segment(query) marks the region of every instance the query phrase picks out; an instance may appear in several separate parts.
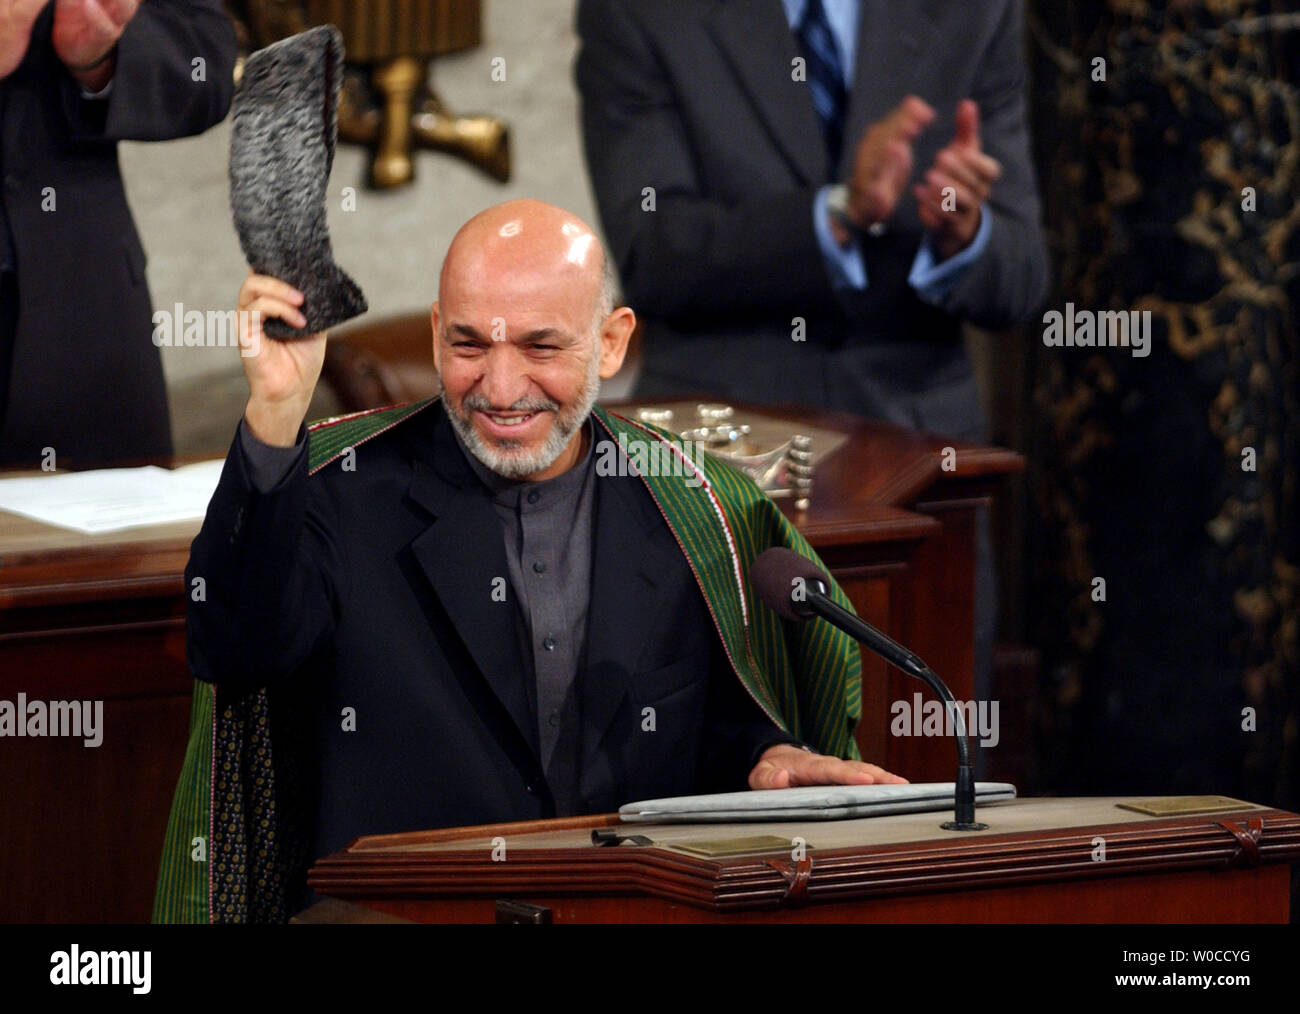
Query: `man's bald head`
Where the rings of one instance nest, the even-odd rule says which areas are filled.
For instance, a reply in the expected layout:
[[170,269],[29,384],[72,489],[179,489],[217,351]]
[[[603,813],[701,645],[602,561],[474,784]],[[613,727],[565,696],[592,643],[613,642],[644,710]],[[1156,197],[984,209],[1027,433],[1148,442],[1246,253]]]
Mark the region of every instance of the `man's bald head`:
[[515,200],[487,209],[468,221],[453,238],[442,267],[439,297],[432,310],[435,361],[443,386],[443,401],[453,425],[468,449],[498,473],[517,478],[546,478],[571,468],[583,443],[577,436],[597,396],[600,379],[613,376],[621,365],[636,318],[627,307],[614,308],[615,277],[594,230],[577,215],[539,200]]
[[449,246],[440,275],[440,298],[446,299],[447,286],[472,288],[487,285],[499,291],[531,287],[539,277],[549,286],[562,286],[577,296],[584,293],[593,314],[593,331],[614,309],[618,280],[597,234],[582,218],[560,207],[535,199],[516,199],[485,209],[463,225]]

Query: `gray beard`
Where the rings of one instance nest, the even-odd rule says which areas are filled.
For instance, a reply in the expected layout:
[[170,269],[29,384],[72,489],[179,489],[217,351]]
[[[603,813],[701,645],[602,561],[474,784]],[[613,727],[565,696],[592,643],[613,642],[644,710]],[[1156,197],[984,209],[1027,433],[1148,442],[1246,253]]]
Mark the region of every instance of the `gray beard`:
[[516,412],[549,411],[555,413],[550,432],[541,447],[530,453],[521,450],[521,441],[506,439],[489,444],[481,438],[470,421],[469,412],[488,410],[494,407],[481,395],[469,395],[459,407],[444,398],[448,419],[465,447],[485,466],[503,477],[517,480],[548,468],[558,459],[589,415],[599,392],[599,348],[590,359],[587,376],[578,400],[569,411],[561,411],[559,404],[549,399],[522,399],[507,409]]

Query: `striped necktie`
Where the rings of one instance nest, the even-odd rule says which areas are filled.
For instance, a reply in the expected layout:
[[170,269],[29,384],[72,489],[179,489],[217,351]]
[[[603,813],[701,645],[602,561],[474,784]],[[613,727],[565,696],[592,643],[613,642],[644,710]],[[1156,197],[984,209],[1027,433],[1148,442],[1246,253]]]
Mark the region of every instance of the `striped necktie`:
[[832,178],[836,174],[843,144],[847,98],[843,68],[837,43],[821,0],[809,0],[796,34],[806,64],[807,76],[815,109],[821,120]]

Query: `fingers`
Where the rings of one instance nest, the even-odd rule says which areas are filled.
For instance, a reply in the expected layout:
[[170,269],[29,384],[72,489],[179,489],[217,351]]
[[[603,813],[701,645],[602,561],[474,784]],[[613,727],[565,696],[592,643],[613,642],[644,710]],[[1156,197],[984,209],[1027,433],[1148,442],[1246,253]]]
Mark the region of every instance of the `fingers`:
[[979,207],[988,194],[986,188],[982,193],[974,191],[963,183],[943,172],[933,169],[925,174],[924,183],[919,185],[924,194],[924,198],[918,197],[918,201],[936,205],[940,211],[960,216],[969,214]]
[[255,299],[245,307],[241,307],[250,313],[257,315],[259,319],[274,318],[279,319],[297,329],[305,328],[307,323],[305,316],[293,305],[282,300],[269,296],[263,296]]
[[935,119],[936,113],[934,109],[916,95],[909,95],[887,116],[887,121],[893,129],[909,143],[915,140],[925,128]]
[[939,228],[945,226],[954,212],[944,207],[944,200],[941,190],[924,183],[913,186],[913,193],[918,203],[918,213],[927,228]]
[[236,305],[240,311],[255,312],[264,317],[275,317],[296,328],[304,328],[308,322],[299,309],[305,298],[301,291],[273,277],[250,274],[241,287]]
[[83,14],[94,30],[105,39],[111,40],[116,38],[121,26],[100,3],[96,3],[92,2],[82,3]]
[[751,772],[749,779],[750,788],[755,790],[785,788],[790,786],[789,772],[783,767],[768,761],[760,761]]
[[954,143],[964,148],[979,150],[980,142],[979,114],[977,105],[972,99],[965,99],[958,104],[955,115],[955,126]]
[[899,139],[895,139],[886,146],[886,156],[885,171],[892,190],[896,196],[900,195],[912,173],[914,161],[911,145]]
[[963,148],[953,152],[962,163],[967,165],[983,179],[987,181],[990,185],[1002,176],[1002,168],[1000,163],[992,157],[981,151]]
[[876,765],[855,761],[845,763],[856,764],[861,764],[869,770],[875,780],[879,784],[909,784],[909,780],[901,776],[886,770]]
[[267,296],[297,306],[301,305],[305,297],[301,292],[289,284],[270,276],[251,273],[241,286],[239,294],[238,305],[241,309],[245,308],[247,303],[260,296]]
[[124,27],[135,14],[139,4],[139,0],[98,0],[101,5],[118,28]]
[[858,190],[856,203],[859,207],[861,218],[867,222],[883,221],[891,216],[912,172],[913,158],[910,145],[900,139],[896,138],[885,143],[874,171]]
[[992,191],[992,186],[1000,174],[1000,167],[996,161],[981,155],[979,160],[963,157],[958,150],[948,148],[939,152],[935,159],[934,168],[970,190],[980,203],[988,199]]
[[907,780],[891,773],[876,765],[858,761],[848,761],[825,755],[792,752],[776,761],[760,760],[751,773],[749,781],[751,789],[769,789],[831,784],[906,784]]
[[[917,201],[918,217],[934,243],[934,250],[940,262],[967,248],[979,231],[982,219],[982,207],[970,191],[941,174],[927,175],[927,182],[912,188]],[[950,193],[944,193],[950,187]]]
[[918,185],[914,190],[918,204],[918,216],[922,225],[928,232],[936,233],[942,230],[945,224],[943,213],[925,199],[929,192],[926,188]]
[[30,31],[38,15],[48,2],[48,0],[15,0],[5,13],[3,24],[9,29],[15,29],[18,34]]
[[859,761],[844,760],[830,756],[808,755],[809,763],[805,763],[792,773],[792,784],[807,785],[830,784],[905,784],[906,780],[885,770],[877,765]]

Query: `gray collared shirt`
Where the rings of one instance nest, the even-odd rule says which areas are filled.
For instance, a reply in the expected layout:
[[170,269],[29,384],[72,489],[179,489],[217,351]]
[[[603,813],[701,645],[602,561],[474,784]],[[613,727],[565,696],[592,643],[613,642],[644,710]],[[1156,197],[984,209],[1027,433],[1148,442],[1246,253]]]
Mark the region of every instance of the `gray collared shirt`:
[[573,468],[547,481],[529,482],[508,479],[492,471],[460,444],[472,469],[488,489],[504,532],[509,585],[530,640],[536,690],[536,709],[541,763],[560,816],[578,812],[577,787],[579,714],[575,687],[585,648],[592,564],[595,443],[594,428],[590,416],[584,424],[587,441],[586,454]]

